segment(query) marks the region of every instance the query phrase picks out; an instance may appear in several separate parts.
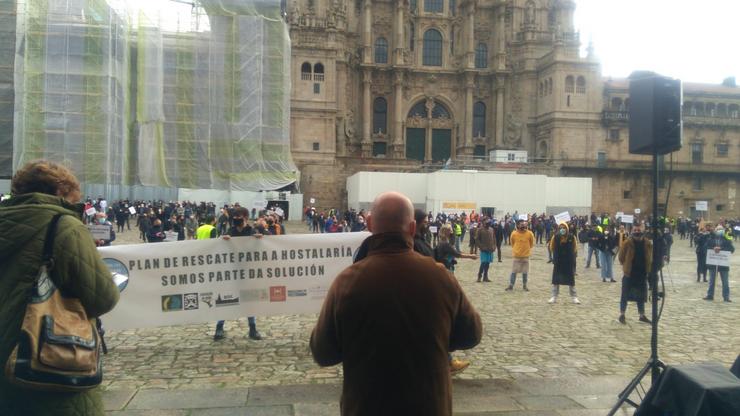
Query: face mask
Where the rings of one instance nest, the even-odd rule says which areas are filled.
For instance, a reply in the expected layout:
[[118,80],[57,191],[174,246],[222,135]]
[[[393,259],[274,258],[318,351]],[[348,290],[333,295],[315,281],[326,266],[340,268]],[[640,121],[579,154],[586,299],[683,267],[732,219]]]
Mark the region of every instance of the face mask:
[[632,235],[635,238],[640,239],[642,236],[642,232],[633,232]]
[[716,231],[715,234],[719,237],[723,237],[724,235],[724,230],[718,230],[720,231]]
[[566,230],[564,229],[559,229],[559,234],[562,236],[566,235]]
[[234,221],[234,225],[237,226],[242,226],[244,223],[244,219],[242,218],[235,218]]
[[98,218],[98,223],[102,225],[104,225],[106,221],[106,219],[104,218]]

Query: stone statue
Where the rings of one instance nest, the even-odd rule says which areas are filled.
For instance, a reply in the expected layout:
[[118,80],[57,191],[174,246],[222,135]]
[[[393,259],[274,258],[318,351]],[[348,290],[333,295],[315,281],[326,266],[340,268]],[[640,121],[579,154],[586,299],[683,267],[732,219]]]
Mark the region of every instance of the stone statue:
[[292,23],[297,23],[299,22],[300,14],[300,10],[297,1],[293,1],[292,4],[291,10],[289,16],[289,22]]
[[525,13],[525,23],[530,25],[534,25],[535,23],[535,18],[536,6],[534,2],[530,0],[527,4],[526,6]]
[[351,110],[346,114],[346,118],[344,120],[344,132],[347,138],[350,142],[354,141],[355,136],[354,115]]
[[507,118],[504,137],[504,144],[511,146],[519,146],[521,143],[522,133],[523,127],[522,123],[518,122],[512,114],[508,114]]

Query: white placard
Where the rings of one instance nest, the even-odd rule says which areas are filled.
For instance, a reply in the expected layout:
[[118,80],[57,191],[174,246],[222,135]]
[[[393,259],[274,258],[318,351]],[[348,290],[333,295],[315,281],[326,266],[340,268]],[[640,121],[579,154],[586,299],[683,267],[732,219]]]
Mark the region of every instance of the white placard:
[[518,220],[528,221],[528,215],[526,214],[520,214],[517,219]]
[[284,210],[282,208],[278,207],[276,207],[274,211],[281,217],[285,216],[284,215]]
[[438,231],[438,227],[436,226],[431,226],[430,225],[429,230],[431,233],[436,234]]
[[708,202],[706,201],[696,201],[696,210],[699,211],[708,211]]
[[730,267],[730,259],[731,253],[728,251],[720,251],[719,253],[715,253],[714,249],[708,249],[707,252],[707,260],[705,264],[715,266],[721,266]]
[[92,224],[87,226],[90,231],[94,240],[111,240],[111,226],[107,225],[98,225]]
[[167,242],[173,242],[178,241],[178,233],[173,231],[165,231],[164,233],[165,235],[165,239],[162,241]]
[[135,208],[133,207],[129,207],[128,209],[131,215],[136,215],[136,213],[137,213]]
[[640,214],[641,213],[641,209],[638,208],[634,210],[635,215],[636,214]]
[[624,212],[617,212],[615,216],[616,219],[618,219],[624,215]]
[[555,215],[555,220],[557,224],[565,223],[570,222],[571,218],[571,217],[568,211]]
[[310,198],[309,200],[311,204],[315,204],[316,201],[315,198]]
[[740,231],[740,226],[735,226],[734,229],[736,231]]
[[93,216],[96,212],[96,210],[93,206],[85,211],[85,214],[88,216]]
[[370,234],[366,232],[350,233],[311,234],[272,236],[262,238],[234,237],[229,240],[215,239],[182,241],[169,243],[122,245],[100,248],[99,252],[112,272],[130,277],[116,308],[103,318],[107,329],[114,330],[211,322],[222,319],[234,319],[246,316],[264,316],[318,313],[328,290],[337,274],[352,264],[354,254],[361,244]]
[[253,207],[256,209],[261,210],[265,209],[267,205],[267,201],[265,200],[257,200],[253,202]]
[[621,222],[627,224],[633,224],[634,222],[634,216],[632,215],[622,215],[621,218]]

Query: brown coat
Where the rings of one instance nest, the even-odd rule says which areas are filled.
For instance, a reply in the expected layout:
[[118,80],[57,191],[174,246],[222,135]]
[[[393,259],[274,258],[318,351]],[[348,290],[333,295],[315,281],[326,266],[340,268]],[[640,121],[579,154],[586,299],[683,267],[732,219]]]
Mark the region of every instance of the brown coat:
[[[620,249],[618,255],[619,260],[623,267],[624,276],[630,277],[635,253],[634,240],[635,239],[629,238],[625,240]],[[645,254],[646,276],[649,276],[652,268],[652,249],[653,245],[651,240],[644,236],[643,239],[646,243],[645,248]]]
[[476,233],[477,245],[480,250],[485,251],[496,251],[496,241],[494,232],[492,228],[488,227],[488,228],[482,226],[477,229]]
[[456,279],[440,264],[413,251],[410,237],[389,233],[368,237],[368,256],[343,271],[334,281],[327,295],[318,321],[311,336],[310,346],[315,360],[321,367],[343,363],[344,377],[341,411],[343,415],[419,415],[430,416],[452,415],[451,385],[448,351],[472,348],[480,342],[482,331],[480,317],[466,297]]

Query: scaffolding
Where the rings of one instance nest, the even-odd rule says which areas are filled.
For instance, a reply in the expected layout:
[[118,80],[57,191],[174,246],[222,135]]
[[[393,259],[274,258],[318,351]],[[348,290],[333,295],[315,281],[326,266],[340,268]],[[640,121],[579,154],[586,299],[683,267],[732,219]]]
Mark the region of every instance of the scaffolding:
[[205,0],[192,4],[160,0],[141,1],[89,0],[26,0],[17,2],[15,72],[15,112],[13,142],[13,163],[15,168],[32,159],[46,158],[67,163],[84,183],[244,191],[279,189],[294,182],[298,176],[290,155],[289,123],[290,61],[289,37],[278,0]]

